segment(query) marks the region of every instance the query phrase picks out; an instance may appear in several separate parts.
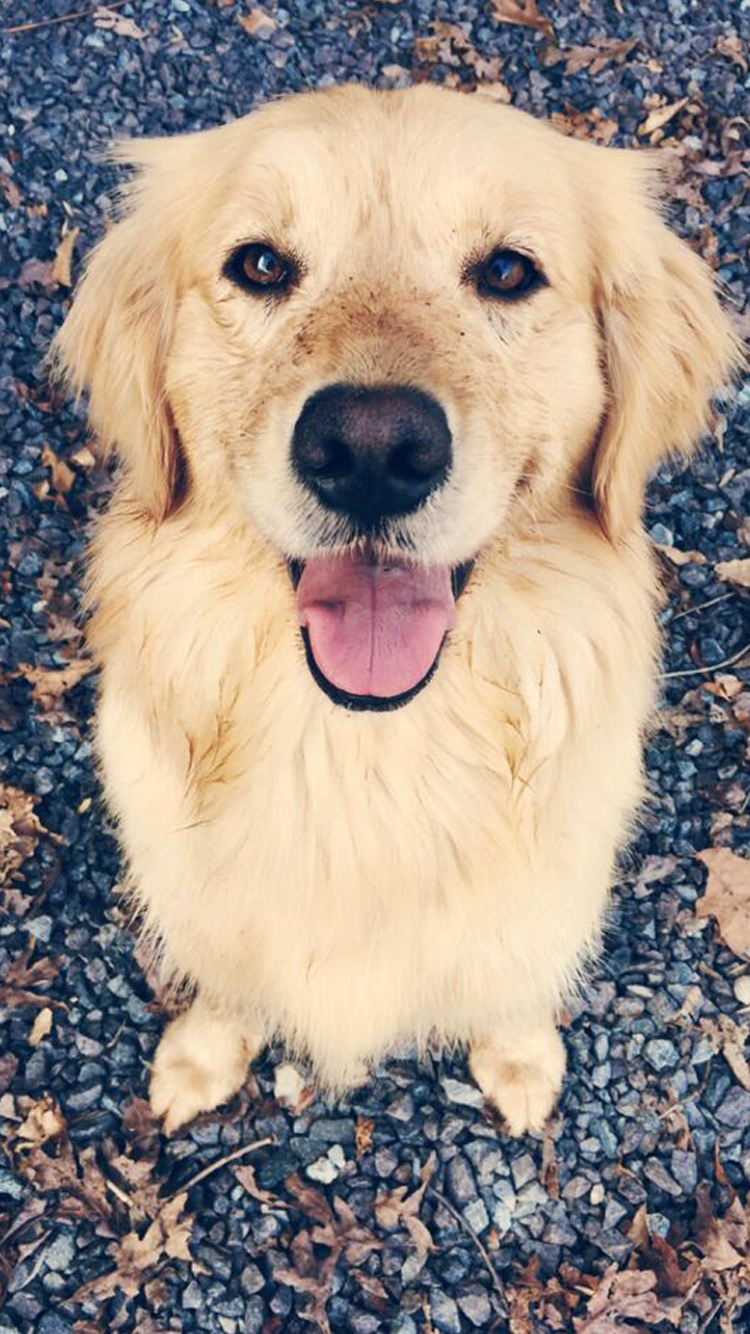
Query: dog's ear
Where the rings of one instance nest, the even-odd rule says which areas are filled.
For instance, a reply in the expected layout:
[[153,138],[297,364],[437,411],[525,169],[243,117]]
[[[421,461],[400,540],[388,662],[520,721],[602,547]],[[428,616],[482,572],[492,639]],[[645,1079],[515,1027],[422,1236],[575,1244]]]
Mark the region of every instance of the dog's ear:
[[608,406],[591,468],[590,486],[599,522],[612,541],[624,536],[639,519],[647,478],[668,452],[688,452],[711,423],[711,396],[725,385],[740,362],[740,346],[716,297],[712,276],[706,264],[662,222],[658,207],[659,171],[653,154],[596,149],[601,169],[591,212],[597,261],[596,297],[603,342],[603,362],[608,385]]
[[117,146],[111,155],[121,162],[139,165],[139,172],[125,194],[124,218],[113,226],[91,255],[70,312],[52,347],[51,367],[78,396],[88,391],[90,422],[103,452],[116,452],[127,471],[133,496],[144,511],[159,522],[179,505],[185,485],[184,461],[165,390],[164,375],[179,296],[179,205],[170,186],[179,180],[179,159],[185,152],[185,139],[144,141]]

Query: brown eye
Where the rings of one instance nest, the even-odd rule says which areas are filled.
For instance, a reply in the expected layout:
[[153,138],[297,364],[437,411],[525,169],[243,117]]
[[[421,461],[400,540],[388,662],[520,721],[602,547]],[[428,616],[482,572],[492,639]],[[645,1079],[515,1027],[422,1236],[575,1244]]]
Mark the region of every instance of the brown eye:
[[485,261],[478,266],[475,271],[477,287],[480,295],[486,296],[512,299],[527,294],[543,283],[543,276],[531,259],[526,255],[511,249],[501,249],[496,251]]
[[231,255],[225,267],[225,274],[239,286],[250,292],[262,294],[277,294],[286,289],[296,275],[296,267],[290,259],[281,255],[266,243],[256,242],[242,246]]

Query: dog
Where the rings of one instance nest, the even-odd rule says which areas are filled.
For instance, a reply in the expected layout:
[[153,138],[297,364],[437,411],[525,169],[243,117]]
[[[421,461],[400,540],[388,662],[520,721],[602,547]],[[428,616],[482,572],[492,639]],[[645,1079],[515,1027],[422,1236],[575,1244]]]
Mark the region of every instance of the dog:
[[236,1094],[256,1053],[273,1037],[309,1060],[330,1095],[365,1080],[369,1064],[402,1042],[467,1044],[472,1074],[513,1135],[541,1129],[560,1092],[566,1060],[555,1017],[597,951],[615,861],[642,798],[641,742],[656,692],[658,578],[641,519],[645,480],[669,451],[688,451],[709,425],[711,396],[731,378],[738,349],[704,262],[661,221],[655,156],[580,143],[492,99],[425,86],[384,93],[349,86],[282,99],[215,131],[119,145],[117,159],[135,168],[121,218],[95,249],[52,355],[74,393],[88,392],[92,431],[121,461],[113,499],[91,542],[90,643],[102,675],[96,734],[107,799],[117,819],[142,941],[164,977],[193,989],[192,1005],[165,1029],[151,1070],[150,1101],[168,1133]]

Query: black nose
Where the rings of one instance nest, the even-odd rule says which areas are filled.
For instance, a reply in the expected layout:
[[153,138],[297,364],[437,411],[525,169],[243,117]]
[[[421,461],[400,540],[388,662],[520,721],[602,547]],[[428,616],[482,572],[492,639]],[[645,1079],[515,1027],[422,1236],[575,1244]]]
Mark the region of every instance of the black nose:
[[292,447],[293,464],[298,477],[326,507],[345,512],[366,525],[372,525],[386,517],[413,512],[447,477],[452,459],[451,434],[444,411],[437,401],[419,390],[406,387],[365,388],[347,385],[331,385],[308,398],[295,426]]

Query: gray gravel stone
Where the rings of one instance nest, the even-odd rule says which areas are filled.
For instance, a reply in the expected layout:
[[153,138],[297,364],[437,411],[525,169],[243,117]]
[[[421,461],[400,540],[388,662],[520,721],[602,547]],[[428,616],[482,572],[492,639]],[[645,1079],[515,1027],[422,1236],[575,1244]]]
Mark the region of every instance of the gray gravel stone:
[[675,1067],[679,1061],[679,1054],[674,1044],[666,1039],[653,1039],[645,1044],[643,1053],[645,1058],[654,1070],[661,1072]]
[[458,1296],[457,1304],[463,1314],[475,1328],[483,1329],[487,1327],[491,1318],[492,1310],[490,1302],[486,1292],[478,1286]]
[[735,1085],[716,1110],[716,1118],[723,1124],[733,1128],[744,1128],[750,1126],[750,1092]]
[[476,1182],[468,1161],[462,1154],[458,1154],[447,1163],[445,1175],[446,1185],[449,1196],[458,1207],[462,1208],[476,1198],[477,1192]]
[[443,1334],[461,1334],[461,1321],[456,1301],[447,1293],[437,1288],[430,1293],[430,1311],[431,1319],[436,1328]]

